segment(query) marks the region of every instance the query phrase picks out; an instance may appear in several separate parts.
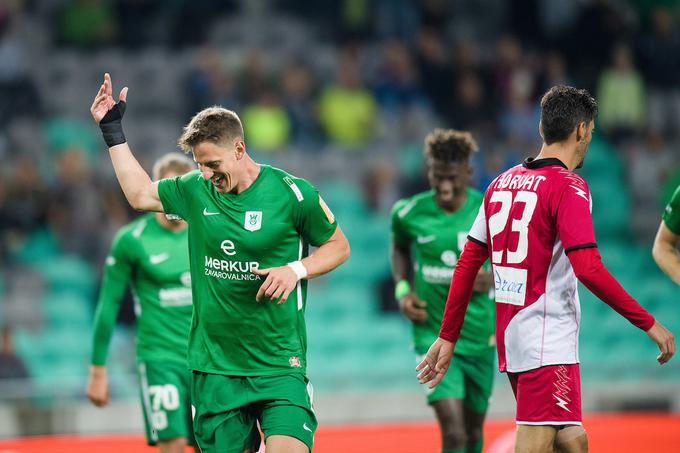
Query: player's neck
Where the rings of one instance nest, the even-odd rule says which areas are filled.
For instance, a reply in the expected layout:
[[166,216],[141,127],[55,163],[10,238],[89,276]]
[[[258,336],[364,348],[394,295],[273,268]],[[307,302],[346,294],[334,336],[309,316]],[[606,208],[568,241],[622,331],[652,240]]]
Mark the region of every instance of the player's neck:
[[253,184],[260,174],[261,166],[254,161],[251,157],[246,154],[243,158],[244,162],[242,164],[242,173],[237,184],[233,193],[237,194],[241,193],[247,189]]
[[569,170],[574,170],[578,165],[580,161],[578,156],[576,154],[575,146],[563,142],[561,143],[554,143],[549,145],[543,144],[539,154],[535,159],[537,160],[541,159],[554,158],[558,159],[566,165]]
[[441,210],[448,214],[452,214],[458,211],[465,203],[467,199],[467,190],[462,192],[459,196],[455,197],[452,203],[449,205],[442,204],[440,200],[435,197],[436,204]]
[[187,223],[183,221],[174,221],[168,220],[164,213],[156,213],[156,219],[162,228],[169,230],[173,232],[178,232],[183,230],[187,227]]

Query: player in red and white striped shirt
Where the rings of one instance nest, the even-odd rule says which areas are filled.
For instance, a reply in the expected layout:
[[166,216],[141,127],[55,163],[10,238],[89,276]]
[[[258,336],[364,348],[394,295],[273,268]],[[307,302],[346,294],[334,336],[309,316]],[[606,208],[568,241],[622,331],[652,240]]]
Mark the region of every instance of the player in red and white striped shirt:
[[490,257],[494,273],[497,308],[496,334],[500,371],[507,373],[517,401],[517,452],[587,451],[587,436],[581,424],[581,409],[578,343],[580,309],[577,285],[578,279],[591,291],[634,325],[645,331],[661,350],[657,360],[662,364],[668,361],[676,351],[673,336],[626,292],[603,266],[596,244],[591,217],[592,201],[586,182],[572,171],[582,165],[591,139],[597,107],[596,101],[584,90],[559,85],[550,89],[542,98],[540,131],[544,142],[540,154],[501,174],[490,185],[454,274],[439,337],[417,369],[421,383],[432,381],[429,387],[434,387],[446,372],[460,331],[476,274],[483,262]]

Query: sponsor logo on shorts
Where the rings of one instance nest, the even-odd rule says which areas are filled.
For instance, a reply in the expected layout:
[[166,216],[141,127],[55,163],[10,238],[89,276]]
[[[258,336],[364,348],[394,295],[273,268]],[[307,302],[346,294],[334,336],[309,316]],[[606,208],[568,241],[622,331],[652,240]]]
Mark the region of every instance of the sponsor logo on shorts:
[[571,389],[569,385],[570,378],[569,378],[566,367],[561,365],[556,368],[555,373],[556,380],[554,383],[556,390],[553,394],[553,396],[556,400],[556,405],[569,412],[572,412],[567,406],[571,401],[567,395],[570,393]]

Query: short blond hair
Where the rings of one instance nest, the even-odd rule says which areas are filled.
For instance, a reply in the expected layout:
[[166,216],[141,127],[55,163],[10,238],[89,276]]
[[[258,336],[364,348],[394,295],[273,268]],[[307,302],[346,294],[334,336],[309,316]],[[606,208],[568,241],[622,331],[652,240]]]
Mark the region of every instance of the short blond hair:
[[203,142],[210,142],[216,144],[221,144],[238,139],[243,140],[244,134],[242,124],[240,119],[236,113],[232,111],[219,106],[212,106],[197,113],[184,128],[181,136],[178,141],[178,144],[185,153],[191,152],[195,146]]
[[165,154],[154,163],[152,171],[153,179],[155,182],[161,179],[171,172],[179,174],[184,174],[195,169],[195,163],[185,155],[175,152]]

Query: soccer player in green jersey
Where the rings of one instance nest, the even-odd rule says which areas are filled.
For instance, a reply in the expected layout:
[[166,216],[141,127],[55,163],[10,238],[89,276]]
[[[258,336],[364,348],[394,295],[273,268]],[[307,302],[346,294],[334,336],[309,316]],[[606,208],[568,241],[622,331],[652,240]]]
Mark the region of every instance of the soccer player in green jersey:
[[[398,201],[392,211],[392,267],[395,284],[395,296],[402,312],[413,324],[413,341],[419,362],[438,335],[454,268],[483,199],[483,195],[469,186],[471,172],[470,155],[478,148],[469,132],[435,129],[425,140],[424,154],[431,190]],[[428,391],[427,400],[436,413],[442,435],[443,453],[478,453],[482,451],[482,427],[491,393],[494,375],[494,302],[489,293],[494,282],[487,268],[479,272],[475,285],[475,290],[466,315],[461,338],[457,344],[449,375],[432,391]]]
[[[272,167],[258,164],[247,154],[241,121],[234,112],[220,107],[210,107],[196,114],[185,128],[178,144],[186,151],[192,152],[199,169],[180,177],[153,182],[135,159],[124,136],[121,123],[126,104],[127,88],[123,88],[117,104],[112,97],[111,78],[107,73],[90,110],[103,133],[117,177],[129,203],[136,209],[177,215],[188,222],[189,252],[193,301],[193,313],[188,344],[188,365],[193,372],[191,399],[195,408],[194,433],[202,452],[238,453],[255,451],[260,443],[258,424],[264,433],[267,453],[311,451],[317,422],[312,406],[312,388],[306,376],[306,332],[304,316],[308,280],[333,270],[349,257],[349,246],[332,213],[309,182]],[[313,255],[309,254],[309,246],[318,247]]]
[[[137,318],[136,344],[138,373],[141,387],[141,397],[148,445],[158,445],[162,453],[181,453],[188,442],[193,444],[193,435],[189,386],[191,375],[186,365],[187,344],[192,310],[186,221],[170,220],[162,214],[148,214],[123,227],[115,237],[110,254],[107,258],[104,277],[95,318],[90,375],[86,395],[98,407],[108,403],[108,385],[106,363],[109,344],[117,316],[127,287],[132,287]],[[191,171],[194,167],[190,159],[180,153],[170,153],[158,160],[153,169],[153,180],[176,177]]]
[[680,253],[678,253],[677,246],[680,241],[680,186],[675,191],[663,214],[661,223],[654,241],[652,252],[657,265],[676,283],[680,285]]

